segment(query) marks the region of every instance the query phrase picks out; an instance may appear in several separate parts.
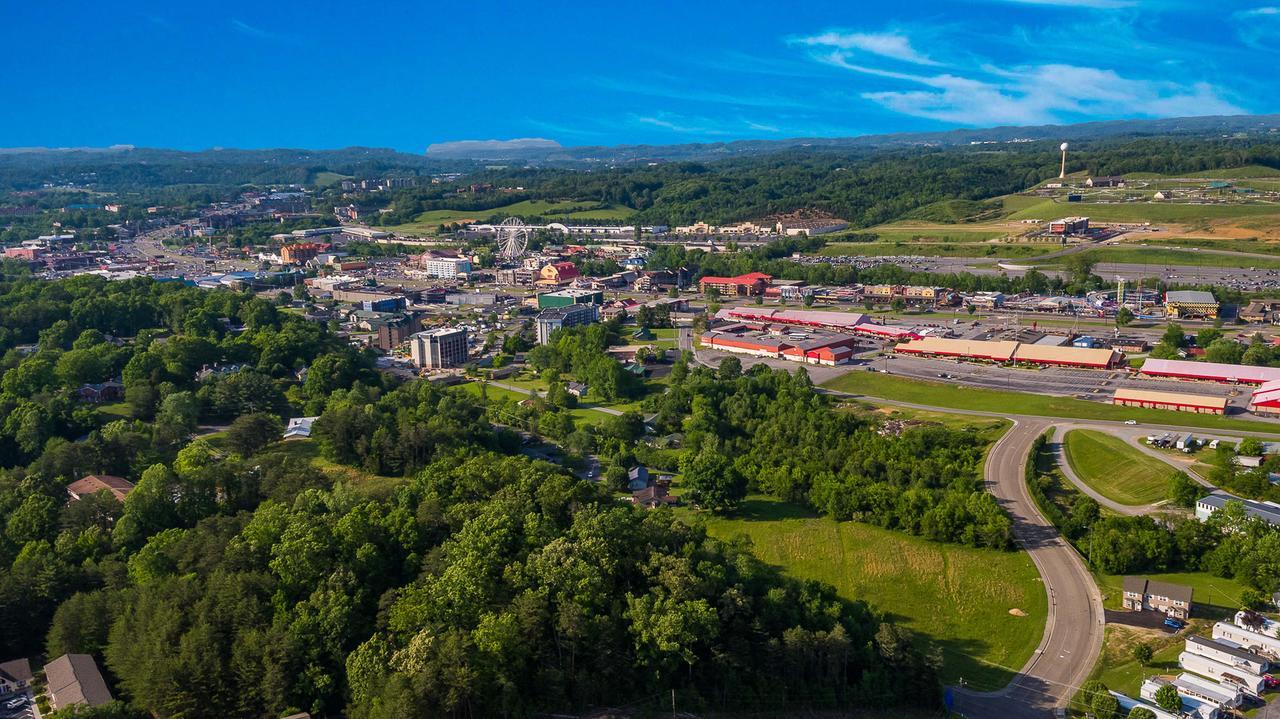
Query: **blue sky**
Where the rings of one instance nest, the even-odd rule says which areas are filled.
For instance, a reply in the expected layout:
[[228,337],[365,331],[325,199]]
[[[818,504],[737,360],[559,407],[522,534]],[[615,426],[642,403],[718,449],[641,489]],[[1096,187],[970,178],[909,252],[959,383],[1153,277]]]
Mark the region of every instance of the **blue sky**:
[[859,134],[1107,119],[1279,112],[1280,5],[1224,0],[925,0],[913,2],[556,2],[240,2],[21,2],[9,0],[0,23],[0,67],[8,87],[0,102],[0,146],[296,147],[380,146],[420,153],[429,143],[467,139],[550,138],[567,145],[682,142]]

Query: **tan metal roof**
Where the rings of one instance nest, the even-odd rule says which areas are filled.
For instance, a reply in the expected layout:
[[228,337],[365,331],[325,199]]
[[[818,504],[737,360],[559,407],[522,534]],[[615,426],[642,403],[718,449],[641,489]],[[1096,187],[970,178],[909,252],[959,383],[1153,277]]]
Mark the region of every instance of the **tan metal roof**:
[[1169,392],[1121,388],[1115,391],[1114,398],[1120,400],[1172,404],[1219,409],[1225,410],[1228,399],[1223,397],[1199,395]]
[[996,358],[1006,361],[1010,360],[1020,344],[1014,341],[992,341],[953,339],[934,337],[926,337],[918,340],[914,340],[898,346],[898,351],[931,354],[939,354],[988,358]]
[[1100,349],[1082,348],[1067,346],[1051,346],[1022,343],[1015,353],[1015,359],[1019,361],[1034,362],[1048,362],[1097,366],[1106,366],[1112,362],[1116,353],[1111,349]]

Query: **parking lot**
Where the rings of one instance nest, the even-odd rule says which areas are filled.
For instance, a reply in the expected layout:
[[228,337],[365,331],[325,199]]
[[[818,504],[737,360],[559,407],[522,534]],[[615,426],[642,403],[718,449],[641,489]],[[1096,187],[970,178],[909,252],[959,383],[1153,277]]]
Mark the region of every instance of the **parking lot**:
[[[32,696],[28,693],[20,695],[5,695],[0,698],[0,719],[36,719],[39,715]],[[12,707],[8,706],[20,698],[24,700],[20,706]]]

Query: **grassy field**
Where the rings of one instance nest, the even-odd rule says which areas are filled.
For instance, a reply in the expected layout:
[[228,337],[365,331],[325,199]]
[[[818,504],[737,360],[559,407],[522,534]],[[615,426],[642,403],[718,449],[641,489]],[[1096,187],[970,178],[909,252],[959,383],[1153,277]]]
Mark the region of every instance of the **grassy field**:
[[108,422],[116,419],[132,419],[132,414],[130,406],[127,402],[121,401],[121,402],[101,404],[97,406],[97,411],[101,414],[106,416]]
[[321,456],[319,443],[312,439],[276,443],[263,450],[262,454],[282,455],[308,462],[335,483],[342,482],[350,485],[362,494],[371,497],[386,497],[407,480],[401,477],[393,477],[371,474],[357,468],[335,463]]
[[345,179],[351,179],[352,176],[329,171],[323,171],[315,173],[311,180],[312,184],[321,187],[325,187],[336,184]]
[[1065,436],[1065,454],[1071,467],[1079,478],[1108,499],[1127,505],[1142,505],[1157,502],[1166,498],[1169,477],[1176,472],[1172,467],[1129,446],[1124,440],[1105,433],[1091,430],[1070,430]]
[[991,226],[970,226],[908,221],[891,223],[872,227],[857,232],[877,235],[881,242],[904,242],[921,240],[935,242],[977,243],[1009,236],[1010,232],[1002,228]]
[[[1280,215],[1280,204],[1234,204],[1212,205],[1137,202],[1129,203],[1098,203],[1082,202],[1076,203],[1056,202],[1052,199],[1038,198],[1038,202],[1028,203],[1021,201],[1029,198],[1017,197],[1019,201],[1012,204],[1011,220],[1036,219],[1048,220],[1067,215],[1083,215],[1097,221],[1112,222],[1191,222],[1213,219],[1224,219],[1248,217],[1263,215]],[[1006,200],[1006,210],[1011,209],[1011,204]]]
[[816,517],[799,507],[768,498],[751,496],[736,517],[703,519],[711,535],[726,539],[743,534],[751,539],[756,556],[797,578],[819,580],[833,585],[843,598],[865,600],[894,620],[928,637],[944,651],[943,680],[949,683],[964,679],[971,687],[993,689],[1003,686],[1031,655],[1041,638],[1047,611],[1045,593],[1032,563],[1024,553],[1004,552],[937,543],[864,524]]
[[1218,250],[1259,254],[1280,255],[1280,242],[1259,240],[1255,238],[1243,239],[1169,238],[1171,239],[1160,239],[1152,241],[1152,247],[1167,247],[1172,249],[1201,248],[1205,250]]
[[904,255],[938,257],[1034,258],[1063,248],[1051,245],[1006,243],[992,244],[973,242],[946,243],[930,242],[877,242],[873,243],[833,243],[823,247],[819,254],[825,256],[889,256]]
[[[1105,630],[1103,650],[1091,678],[1101,681],[1110,689],[1136,697],[1144,679],[1151,676],[1178,673],[1178,658],[1185,644],[1185,634],[1170,635],[1119,625],[1108,625]],[[1139,664],[1133,657],[1133,648],[1140,643],[1150,644],[1154,652],[1152,660],[1146,667]]]
[[1209,415],[1126,407],[1069,398],[971,387],[890,376],[879,373],[853,371],[822,384],[828,389],[890,400],[954,409],[983,411],[1003,414],[1013,412],[1026,415],[1119,421],[1131,419],[1153,424],[1166,424],[1224,430],[1274,432],[1278,429],[1274,424]]
[[1212,170],[1207,170],[1179,175],[1185,177],[1216,179],[1228,180],[1232,179],[1269,178],[1280,177],[1280,170],[1269,167],[1257,165],[1250,165],[1241,167]]
[[[1141,247],[1120,245],[1095,248],[1080,253],[1096,262],[1103,263],[1143,264],[1157,266],[1238,267],[1280,268],[1280,258],[1275,259],[1244,257],[1177,249],[1156,247]],[[1064,265],[1067,258],[1054,258],[1040,262],[1033,260],[1033,264],[1041,264],[1046,267]]]
[[629,208],[613,205],[601,206],[598,202],[586,201],[561,201],[527,200],[485,210],[433,210],[422,213],[413,222],[384,228],[397,233],[432,233],[442,224],[457,223],[467,221],[480,221],[496,215],[529,217],[538,216],[554,219],[621,221],[627,219],[635,212]]

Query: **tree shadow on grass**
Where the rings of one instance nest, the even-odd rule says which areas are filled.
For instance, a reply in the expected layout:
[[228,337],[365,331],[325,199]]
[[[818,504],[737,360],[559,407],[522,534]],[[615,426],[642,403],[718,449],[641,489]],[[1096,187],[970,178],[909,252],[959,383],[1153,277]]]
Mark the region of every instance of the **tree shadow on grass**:
[[810,519],[819,518],[818,514],[797,504],[764,498],[748,498],[733,512],[727,516],[733,519],[745,521],[776,521],[790,519]]

